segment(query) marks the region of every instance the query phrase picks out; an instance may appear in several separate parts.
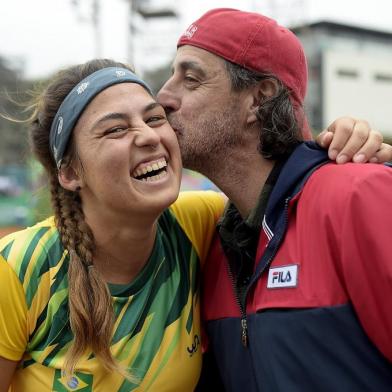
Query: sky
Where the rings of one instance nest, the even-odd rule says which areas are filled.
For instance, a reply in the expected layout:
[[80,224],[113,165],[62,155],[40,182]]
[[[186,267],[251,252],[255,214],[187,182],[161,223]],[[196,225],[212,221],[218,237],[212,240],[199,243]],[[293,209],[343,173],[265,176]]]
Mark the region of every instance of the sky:
[[[64,66],[86,61],[97,56],[108,57],[127,62],[130,42],[127,38],[129,29],[129,2],[125,0],[101,0],[99,39],[94,39],[95,36],[91,21],[88,17],[92,0],[2,0],[0,4],[0,56],[4,57],[21,70],[25,76],[35,78],[45,76]],[[235,0],[173,0],[180,8],[181,19],[177,22],[179,31],[183,30],[195,19],[208,9],[218,7],[229,7],[257,11],[276,19],[282,24],[286,25],[303,23],[308,21],[327,20],[392,32],[392,21],[391,0]],[[162,5],[171,3],[170,0],[149,0],[154,4]],[[172,36],[166,45],[172,45],[174,55],[176,38]],[[96,42],[100,42],[100,51],[98,52]],[[134,63],[140,62],[144,59],[137,58]],[[157,42],[156,46],[160,45],[158,36]],[[75,1],[80,6],[74,6]]]

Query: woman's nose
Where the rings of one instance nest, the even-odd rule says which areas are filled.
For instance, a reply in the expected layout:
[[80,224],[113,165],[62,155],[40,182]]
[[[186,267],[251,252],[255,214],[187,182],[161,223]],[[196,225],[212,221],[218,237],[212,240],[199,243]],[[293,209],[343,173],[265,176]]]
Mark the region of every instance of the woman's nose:
[[156,147],[160,144],[161,138],[159,134],[157,129],[151,127],[147,124],[145,124],[141,130],[140,128],[140,130],[136,136],[135,141],[135,145],[139,147],[150,146]]

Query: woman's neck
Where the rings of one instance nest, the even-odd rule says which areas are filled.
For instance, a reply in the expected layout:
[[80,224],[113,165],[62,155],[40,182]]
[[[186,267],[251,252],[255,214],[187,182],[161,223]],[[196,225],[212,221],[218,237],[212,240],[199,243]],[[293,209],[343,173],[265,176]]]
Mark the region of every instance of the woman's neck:
[[118,221],[112,223],[108,222],[97,224],[96,220],[87,220],[93,232],[96,248],[94,259],[94,264],[103,276],[104,280],[111,283],[123,284],[131,282],[138,274],[147,262],[154,246],[157,226],[157,220],[137,222],[131,216],[126,224],[121,225]]

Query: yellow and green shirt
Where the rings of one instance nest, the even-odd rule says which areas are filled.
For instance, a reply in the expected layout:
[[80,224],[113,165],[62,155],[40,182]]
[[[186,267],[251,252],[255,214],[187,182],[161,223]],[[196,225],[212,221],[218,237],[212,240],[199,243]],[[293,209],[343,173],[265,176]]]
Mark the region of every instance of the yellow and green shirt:
[[64,358],[73,338],[68,319],[68,286],[67,275],[69,255],[62,245],[52,217],[30,228],[12,234],[0,240],[0,357],[21,362],[13,378],[10,391],[38,392],[59,391],[192,391],[197,383],[201,367],[199,303],[199,280],[200,264],[205,258],[216,223],[223,210],[224,201],[219,193],[209,192],[183,192],[177,202],[164,212],[159,219],[155,245],[149,260],[136,279],[129,285],[109,284],[114,306],[115,322],[111,346],[112,354],[141,381],[136,385],[126,380],[117,373],[107,373],[91,352],[79,361],[73,378],[67,382],[61,375]]

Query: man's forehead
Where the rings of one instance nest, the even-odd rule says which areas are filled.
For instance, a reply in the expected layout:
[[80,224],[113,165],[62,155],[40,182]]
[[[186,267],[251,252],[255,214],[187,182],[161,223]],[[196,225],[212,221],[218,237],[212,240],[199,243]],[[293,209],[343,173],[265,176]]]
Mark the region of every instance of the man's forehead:
[[209,68],[221,67],[224,66],[224,60],[216,55],[205,50],[200,48],[189,45],[185,45],[178,48],[173,62],[173,67],[188,68],[198,70],[205,70]]

